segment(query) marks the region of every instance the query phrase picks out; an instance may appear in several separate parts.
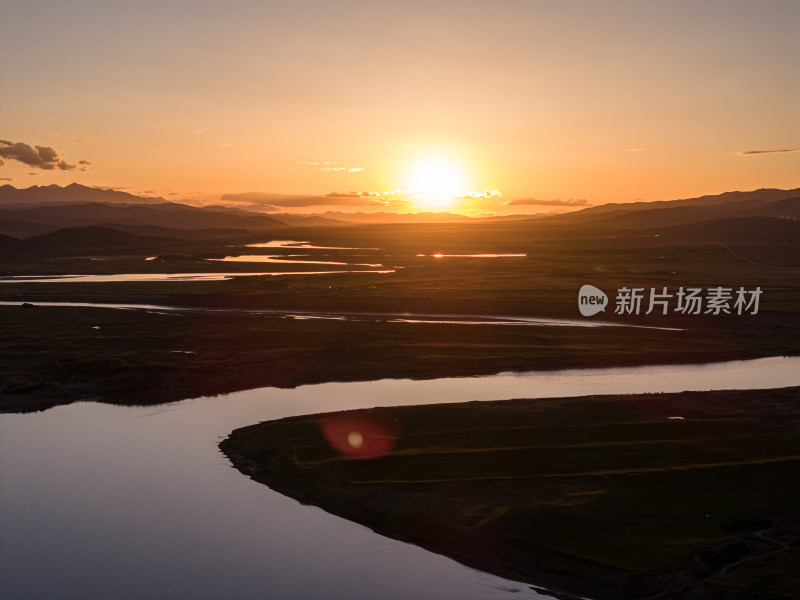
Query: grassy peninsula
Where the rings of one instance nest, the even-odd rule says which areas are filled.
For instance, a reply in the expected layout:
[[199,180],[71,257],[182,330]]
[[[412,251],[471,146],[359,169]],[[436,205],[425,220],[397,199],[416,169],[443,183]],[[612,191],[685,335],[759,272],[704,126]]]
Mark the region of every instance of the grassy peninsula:
[[775,390],[635,395],[487,402],[375,409],[288,418],[235,430],[220,446],[240,471],[284,494],[365,525],[384,535],[412,542],[476,568],[563,593],[610,600],[646,598],[735,599],[798,598],[800,590],[800,387]]

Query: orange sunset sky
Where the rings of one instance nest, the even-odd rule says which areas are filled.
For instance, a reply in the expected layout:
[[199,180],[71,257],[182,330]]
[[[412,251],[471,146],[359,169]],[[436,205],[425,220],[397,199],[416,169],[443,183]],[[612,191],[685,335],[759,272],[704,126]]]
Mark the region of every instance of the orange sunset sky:
[[201,204],[223,201],[295,212],[452,210],[475,214],[536,213],[615,201],[660,200],[766,187],[792,188],[800,185],[800,71],[797,48],[800,4],[797,0],[630,0],[372,2],[358,1],[69,1],[3,0],[0,11],[0,181],[20,187],[77,182]]

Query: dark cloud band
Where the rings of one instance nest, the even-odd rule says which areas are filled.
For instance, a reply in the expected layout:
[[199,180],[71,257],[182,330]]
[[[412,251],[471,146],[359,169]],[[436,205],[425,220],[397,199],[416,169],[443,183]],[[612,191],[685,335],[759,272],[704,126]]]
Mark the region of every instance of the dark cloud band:
[[376,201],[372,195],[366,196],[362,193],[352,192],[359,195],[342,194],[334,192],[325,196],[310,196],[255,192],[248,193],[224,194],[221,199],[225,201],[247,204],[255,206],[291,207],[330,206],[334,205],[341,206],[384,206],[384,203]]
[[63,155],[52,147],[38,146],[32,146],[23,142],[13,142],[5,140],[0,140],[0,157],[20,162],[28,166],[44,170],[60,170],[69,171],[76,170],[83,171],[92,166],[90,162],[82,160],[75,164],[70,164],[63,160]]
[[795,153],[800,152],[800,148],[796,148],[794,149],[787,149],[765,150],[752,150],[742,151],[737,154],[741,155],[758,155],[763,154],[786,153]]

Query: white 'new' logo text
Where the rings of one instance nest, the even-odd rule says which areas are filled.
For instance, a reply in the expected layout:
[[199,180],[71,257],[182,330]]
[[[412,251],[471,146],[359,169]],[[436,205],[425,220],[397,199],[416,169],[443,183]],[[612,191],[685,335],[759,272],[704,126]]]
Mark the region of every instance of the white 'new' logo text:
[[584,285],[579,289],[578,300],[578,305],[580,313],[585,317],[589,317],[605,310],[608,303],[608,297],[603,291],[592,285]]

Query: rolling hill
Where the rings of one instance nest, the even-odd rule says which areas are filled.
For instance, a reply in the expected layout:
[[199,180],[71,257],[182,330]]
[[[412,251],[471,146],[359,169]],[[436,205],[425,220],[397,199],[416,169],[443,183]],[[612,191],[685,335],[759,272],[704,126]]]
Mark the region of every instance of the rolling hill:
[[0,233],[20,238],[41,234],[63,228],[96,225],[114,225],[164,227],[182,230],[201,229],[262,231],[288,227],[283,222],[268,216],[259,214],[241,215],[172,203],[148,204],[112,204],[91,202],[76,204],[33,205],[26,207],[0,208]]
[[172,246],[181,241],[174,239],[136,235],[107,227],[97,226],[88,226],[84,227],[66,228],[25,240],[26,243],[51,249],[87,250],[100,249],[104,251],[126,249],[137,249],[160,248]]
[[788,190],[765,189],[748,192],[727,192],[719,195],[669,201],[623,203],[612,203],[588,208],[571,213],[551,217],[550,222],[560,224],[577,224],[614,227],[618,229],[691,224],[731,217],[774,217],[787,216],[800,218],[800,188]]

